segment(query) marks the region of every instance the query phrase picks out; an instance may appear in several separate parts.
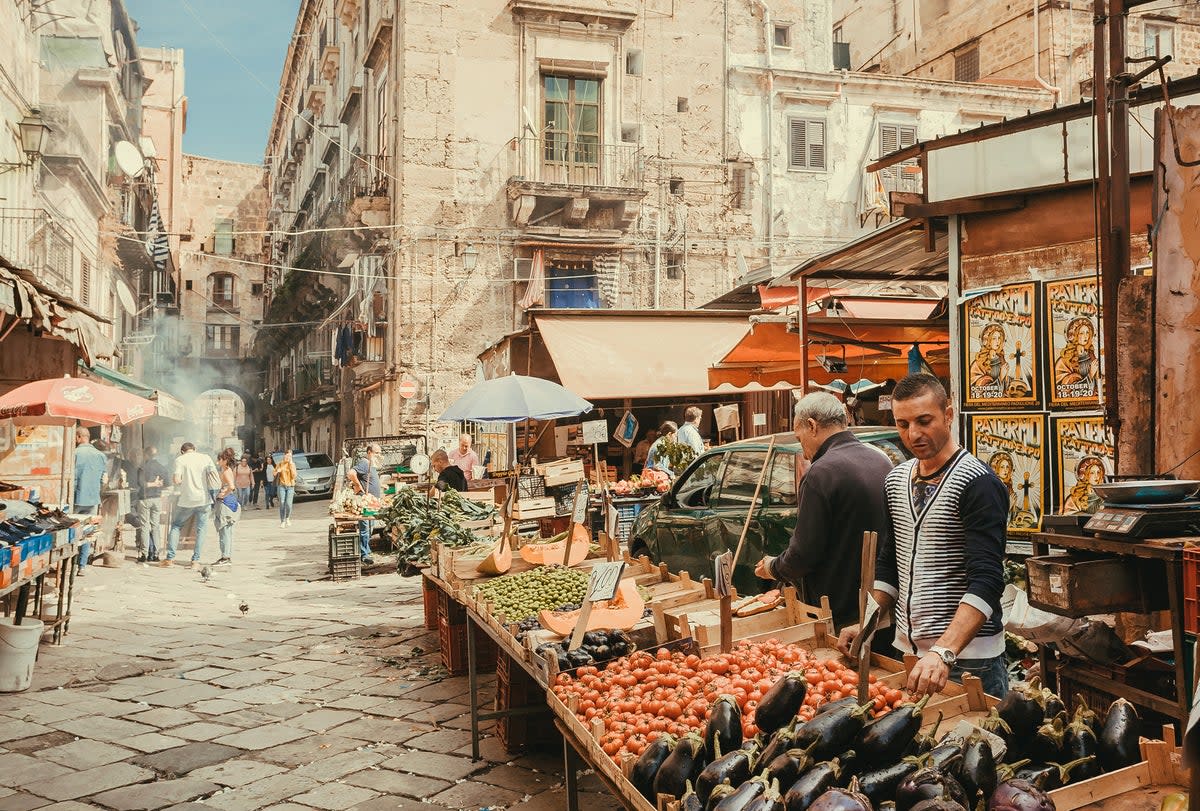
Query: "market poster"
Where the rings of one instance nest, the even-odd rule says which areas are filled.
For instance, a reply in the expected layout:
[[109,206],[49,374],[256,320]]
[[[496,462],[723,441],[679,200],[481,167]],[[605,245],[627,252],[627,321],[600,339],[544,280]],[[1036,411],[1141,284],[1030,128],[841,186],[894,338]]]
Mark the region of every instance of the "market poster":
[[973,453],[993,470],[1007,489],[1009,499],[1008,532],[1033,532],[1040,530],[1046,499],[1045,450],[1046,422],[1043,414],[969,414],[968,419]]
[[1040,406],[1037,309],[1039,297],[1037,283],[1030,282],[1007,286],[972,297],[963,306],[965,400],[966,407],[1001,408]]
[[1055,470],[1055,504],[1060,514],[1093,513],[1102,501],[1092,487],[1103,482],[1115,471],[1115,449],[1111,434],[1101,415],[1065,415],[1051,418],[1051,434],[1054,448]]
[[1102,383],[1102,351],[1098,326],[1100,317],[1100,289],[1095,276],[1044,283],[1046,323],[1048,342],[1048,363],[1052,369],[1048,391],[1049,405],[1054,406],[1099,406]]

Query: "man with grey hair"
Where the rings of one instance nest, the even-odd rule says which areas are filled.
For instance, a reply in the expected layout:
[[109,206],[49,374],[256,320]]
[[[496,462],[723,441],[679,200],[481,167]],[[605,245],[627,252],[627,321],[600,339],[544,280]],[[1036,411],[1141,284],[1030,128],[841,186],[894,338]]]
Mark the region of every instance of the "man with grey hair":
[[676,441],[691,448],[698,456],[704,452],[704,443],[699,431],[699,425],[701,421],[703,412],[699,407],[691,406],[684,411],[684,420],[677,433]]
[[[383,447],[377,443],[371,443],[364,458],[358,461],[347,474],[351,487],[359,494],[365,493],[379,498],[382,494],[379,472],[379,465]],[[360,542],[360,555],[363,564],[373,565],[374,561],[370,553],[370,539],[373,529],[373,521],[365,520],[358,523]]]
[[862,538],[865,531],[887,531],[888,525],[883,483],[893,465],[885,453],[860,441],[848,428],[845,406],[837,397],[821,391],[803,397],[795,406],[793,429],[811,465],[799,485],[796,526],[788,548],[776,558],[764,557],[755,568],[760,578],[782,581],[796,586],[808,602],[814,603],[822,596],[828,596],[837,628],[857,622],[861,571]]

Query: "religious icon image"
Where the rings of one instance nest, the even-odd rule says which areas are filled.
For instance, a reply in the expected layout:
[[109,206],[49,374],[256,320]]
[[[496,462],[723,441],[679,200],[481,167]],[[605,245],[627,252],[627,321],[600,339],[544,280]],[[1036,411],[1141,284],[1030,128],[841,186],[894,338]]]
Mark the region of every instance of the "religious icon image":
[[1036,285],[1031,282],[1007,287],[971,298],[964,306],[964,326],[966,333],[966,405],[980,407],[1037,405],[1039,401],[1037,344]]
[[1115,453],[1111,435],[1100,415],[1065,415],[1053,418],[1051,431],[1055,448],[1056,486],[1056,501],[1062,514],[1081,513],[1094,513],[1102,501],[1094,489],[1095,484],[1102,484],[1114,469]]
[[1007,527],[1010,532],[1031,532],[1040,529],[1045,502],[1044,449],[1045,423],[1042,415],[1026,414],[969,414],[968,418],[973,453],[991,467],[1007,491],[1009,502]]
[[1053,364],[1053,377],[1049,393],[1050,405],[1098,405],[1102,381],[1099,329],[1100,304],[1098,287],[1094,276],[1080,279],[1046,283],[1045,290],[1049,354]]

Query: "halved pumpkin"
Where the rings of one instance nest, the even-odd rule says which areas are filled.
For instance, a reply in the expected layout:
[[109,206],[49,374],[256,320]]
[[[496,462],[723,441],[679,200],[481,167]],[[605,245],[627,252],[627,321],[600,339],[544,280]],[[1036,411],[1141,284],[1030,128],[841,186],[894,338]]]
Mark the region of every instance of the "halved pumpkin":
[[546,543],[528,543],[521,547],[520,554],[525,561],[535,565],[562,565],[573,566],[582,562],[587,556],[591,540],[590,530],[581,525],[575,525],[569,561],[565,560],[567,543],[565,539]]
[[502,538],[485,559],[478,564],[477,571],[489,575],[499,575],[508,572],[511,567],[513,560],[511,545],[507,542],[507,538]]
[[[630,630],[642,619],[645,608],[644,601],[638,592],[634,580],[621,580],[614,599],[605,603],[596,603],[592,607],[585,630],[613,629],[622,630]],[[578,622],[581,610],[558,612],[542,610],[539,614],[538,619],[543,628],[565,637],[573,633]]]

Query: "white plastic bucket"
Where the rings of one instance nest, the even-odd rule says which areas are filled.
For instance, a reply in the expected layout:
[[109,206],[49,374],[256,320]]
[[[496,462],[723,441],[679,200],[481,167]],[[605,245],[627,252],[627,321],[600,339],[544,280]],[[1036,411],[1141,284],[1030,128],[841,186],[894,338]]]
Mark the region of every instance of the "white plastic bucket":
[[13,624],[13,617],[2,617],[0,621],[0,692],[17,692],[26,690],[31,686],[34,666],[43,627],[43,621],[26,616],[19,626]]

